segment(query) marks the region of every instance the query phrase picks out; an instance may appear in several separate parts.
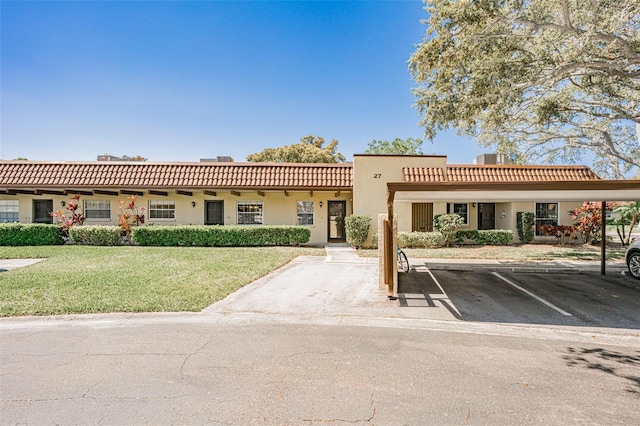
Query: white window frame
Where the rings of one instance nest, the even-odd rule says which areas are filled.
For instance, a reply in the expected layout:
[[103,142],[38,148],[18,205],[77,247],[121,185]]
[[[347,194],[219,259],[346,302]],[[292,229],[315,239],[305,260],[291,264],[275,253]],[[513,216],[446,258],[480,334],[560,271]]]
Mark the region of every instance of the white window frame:
[[[236,205],[237,223],[239,225],[264,225],[264,205],[263,201],[249,200],[239,200]],[[248,208],[256,207],[255,211],[240,211],[242,207],[250,207]],[[255,218],[250,221],[246,220],[251,217]]]
[[19,222],[19,200],[15,199],[16,200],[0,200],[0,223],[14,223]]
[[148,204],[149,220],[174,221],[176,217],[176,205],[175,201],[171,200],[149,200]]
[[[95,200],[84,200],[83,212],[86,219],[92,221],[111,221],[111,205],[110,200],[99,199]],[[93,212],[104,212],[108,213],[106,217],[98,215],[99,216],[92,216]],[[100,208],[92,208],[94,203]]]
[[[312,227],[315,226],[315,201],[296,201],[296,224],[302,226],[308,226]],[[305,223],[308,222],[308,218],[311,218],[310,223]],[[303,218],[307,218],[307,220],[300,220]]]
[[[459,215],[463,218],[463,225],[469,225],[469,203],[447,203],[447,213],[452,214],[450,213],[455,213]],[[463,204],[466,208],[466,211],[464,215],[456,211],[456,206],[463,206]]]
[[[555,226],[559,225],[559,210],[560,206],[559,202],[536,202],[534,206],[535,222],[535,236],[545,236],[539,232],[539,225],[551,225]],[[540,205],[546,205],[547,207],[546,211],[547,213],[551,210],[547,209],[549,205],[555,205],[555,217],[539,217],[538,214],[539,211],[538,206]],[[555,223],[548,223],[553,222]]]

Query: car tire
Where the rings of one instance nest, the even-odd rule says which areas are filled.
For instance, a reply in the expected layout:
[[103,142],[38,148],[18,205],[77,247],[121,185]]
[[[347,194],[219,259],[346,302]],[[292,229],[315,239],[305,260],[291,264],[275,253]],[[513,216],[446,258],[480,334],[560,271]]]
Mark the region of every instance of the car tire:
[[632,277],[636,279],[640,279],[640,252],[634,252],[629,255],[627,260],[627,264],[629,272]]

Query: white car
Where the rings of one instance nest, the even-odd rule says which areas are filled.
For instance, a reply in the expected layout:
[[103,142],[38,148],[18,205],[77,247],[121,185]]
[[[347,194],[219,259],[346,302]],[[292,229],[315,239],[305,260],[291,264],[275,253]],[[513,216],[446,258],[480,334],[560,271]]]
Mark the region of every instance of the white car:
[[640,279],[640,238],[633,240],[629,246],[626,252],[625,257],[629,272],[634,279]]

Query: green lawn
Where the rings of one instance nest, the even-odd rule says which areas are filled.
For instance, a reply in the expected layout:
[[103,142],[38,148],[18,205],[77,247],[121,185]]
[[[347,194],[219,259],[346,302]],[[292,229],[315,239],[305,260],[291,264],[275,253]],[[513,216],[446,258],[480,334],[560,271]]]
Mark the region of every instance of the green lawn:
[[183,248],[133,247],[50,246],[46,247],[0,247],[0,258],[47,258],[31,266],[0,273],[0,316],[40,315],[112,312],[156,312],[199,311],[258,278],[283,265],[298,255],[324,255],[324,249],[281,247],[257,248]]

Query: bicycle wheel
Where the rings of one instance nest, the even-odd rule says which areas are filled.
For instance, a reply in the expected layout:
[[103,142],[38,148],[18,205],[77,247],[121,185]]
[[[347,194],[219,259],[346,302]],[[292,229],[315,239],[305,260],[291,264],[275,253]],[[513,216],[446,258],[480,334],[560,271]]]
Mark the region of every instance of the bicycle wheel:
[[399,269],[403,270],[405,272],[409,272],[410,269],[408,260],[406,255],[401,249],[398,253],[398,263]]

